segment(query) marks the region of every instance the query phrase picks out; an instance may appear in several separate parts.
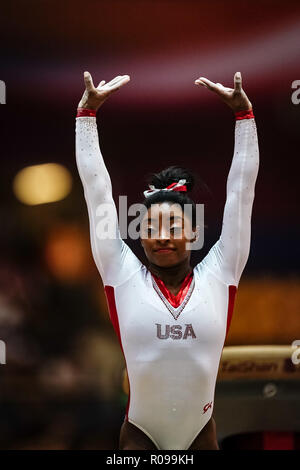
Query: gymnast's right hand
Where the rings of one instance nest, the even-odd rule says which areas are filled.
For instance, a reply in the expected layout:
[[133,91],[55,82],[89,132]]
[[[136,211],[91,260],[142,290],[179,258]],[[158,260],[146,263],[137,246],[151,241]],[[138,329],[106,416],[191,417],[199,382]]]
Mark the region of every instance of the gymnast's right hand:
[[92,109],[97,111],[99,108],[110,95],[131,80],[130,79],[129,75],[117,76],[107,83],[103,79],[99,84],[97,88],[94,86],[91,74],[87,70],[84,73],[84,80],[86,88],[80,101],[78,105],[79,108],[83,108]]

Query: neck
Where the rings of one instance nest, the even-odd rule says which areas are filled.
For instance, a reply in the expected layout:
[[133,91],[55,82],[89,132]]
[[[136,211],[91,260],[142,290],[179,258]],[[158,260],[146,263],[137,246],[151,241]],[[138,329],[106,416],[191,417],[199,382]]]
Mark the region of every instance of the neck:
[[163,281],[166,286],[176,287],[182,283],[185,278],[192,270],[189,257],[179,264],[167,267],[162,267],[154,264],[150,262],[148,269],[153,274]]

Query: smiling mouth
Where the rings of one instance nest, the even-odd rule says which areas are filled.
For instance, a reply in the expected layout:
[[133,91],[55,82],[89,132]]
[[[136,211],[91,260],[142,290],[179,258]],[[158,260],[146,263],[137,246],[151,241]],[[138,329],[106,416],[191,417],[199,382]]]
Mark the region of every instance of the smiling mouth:
[[159,249],[155,251],[158,253],[168,253],[174,251],[174,249],[168,248],[163,248],[165,249]]

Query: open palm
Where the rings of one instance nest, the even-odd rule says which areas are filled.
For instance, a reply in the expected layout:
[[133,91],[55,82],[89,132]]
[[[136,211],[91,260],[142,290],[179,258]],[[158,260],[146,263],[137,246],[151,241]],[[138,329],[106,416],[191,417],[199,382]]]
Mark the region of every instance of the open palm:
[[235,112],[252,109],[252,105],[245,92],[242,87],[242,78],[240,72],[236,72],[234,76],[234,88],[225,87],[220,83],[215,83],[211,81],[204,77],[200,77],[199,79],[195,80],[195,84],[204,86],[210,90],[214,92]]
[[90,73],[86,71],[84,74],[84,82],[86,88],[80,101],[77,107],[97,110],[110,95],[111,94],[130,81],[129,75],[117,76],[110,81],[106,83],[103,79],[96,88],[95,88],[92,77]]

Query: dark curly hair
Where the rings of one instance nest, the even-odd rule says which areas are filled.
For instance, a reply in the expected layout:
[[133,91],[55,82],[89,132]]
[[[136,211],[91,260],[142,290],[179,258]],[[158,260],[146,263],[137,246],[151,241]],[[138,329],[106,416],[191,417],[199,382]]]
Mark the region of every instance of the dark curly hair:
[[185,179],[187,190],[186,192],[180,191],[159,191],[152,194],[143,200],[142,204],[148,209],[154,204],[165,202],[176,203],[180,205],[184,212],[184,204],[190,204],[192,208],[192,226],[196,227],[196,205],[193,199],[189,195],[192,191],[196,182],[201,184],[202,189],[209,190],[205,183],[197,176],[197,178],[189,169],[176,166],[171,166],[157,173],[151,173],[147,179],[148,184],[154,185],[158,189],[162,189],[175,182],[177,182],[181,179]]

